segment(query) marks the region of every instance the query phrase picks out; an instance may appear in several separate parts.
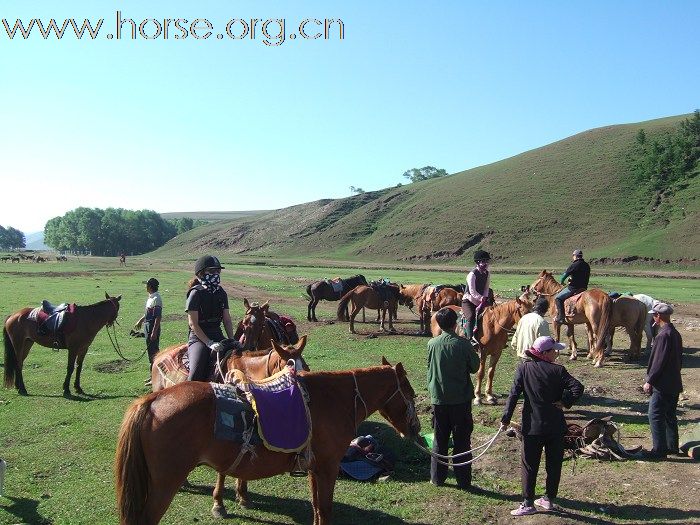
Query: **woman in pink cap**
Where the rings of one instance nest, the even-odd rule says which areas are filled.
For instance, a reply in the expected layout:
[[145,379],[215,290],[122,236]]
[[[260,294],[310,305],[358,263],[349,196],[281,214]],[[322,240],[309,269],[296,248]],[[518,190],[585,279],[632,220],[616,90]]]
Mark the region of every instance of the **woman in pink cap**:
[[[501,430],[507,429],[520,395],[524,393],[524,404],[522,416],[521,480],[524,502],[510,514],[517,516],[536,513],[535,504],[545,510],[552,510],[558,490],[564,453],[564,443],[563,438],[567,430],[563,407],[569,408],[583,394],[583,385],[571,376],[563,366],[555,363],[558,352],[566,346],[558,343],[551,336],[543,336],[536,339],[526,354],[532,360],[521,362],[518,366],[510,393],[501,421]],[[537,475],[543,448],[545,452],[547,477],[545,496],[535,500],[534,495]]]

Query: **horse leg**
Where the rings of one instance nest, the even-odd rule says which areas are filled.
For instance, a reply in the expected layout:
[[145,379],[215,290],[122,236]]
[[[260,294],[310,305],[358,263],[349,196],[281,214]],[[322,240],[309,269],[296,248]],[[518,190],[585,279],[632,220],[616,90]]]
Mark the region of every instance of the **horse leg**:
[[473,403],[475,405],[481,405],[481,391],[482,381],[484,376],[485,368],[486,356],[484,351],[480,351],[480,366],[477,372],[476,376],[475,395]]
[[487,403],[494,405],[497,404],[497,398],[493,394],[492,389],[496,366],[500,358],[502,351],[491,354],[489,361],[489,366],[487,378],[486,397]]
[[87,352],[86,348],[84,352],[80,352],[77,358],[76,363],[76,374],[75,378],[74,387],[76,392],[81,395],[85,395],[85,393],[82,389],[80,383],[81,374],[83,363]]
[[213,498],[214,502],[211,511],[213,517],[218,518],[225,518],[227,514],[223,500],[223,494],[225,487],[225,473],[217,472],[217,478],[213,493]]
[[355,317],[359,311],[358,307],[354,306],[352,311],[349,317],[349,329],[350,333],[354,334],[355,333],[354,326],[354,321]]
[[396,331],[393,325],[392,318],[392,309],[391,305],[387,305],[387,309],[389,316],[389,331],[393,333],[393,332],[397,332]]
[[71,397],[70,387],[70,380],[74,369],[76,357],[76,352],[72,349],[68,349],[68,358],[67,371],[65,379],[63,385],[64,397]]
[[[145,525],[157,525],[165,513],[180,488],[187,479],[188,472],[182,472],[181,476],[163,477],[154,476],[157,479],[152,478],[148,483],[149,489],[143,515],[145,519],[142,523]],[[153,477],[153,469],[151,469],[151,474]]]
[[312,302],[311,313],[312,317],[311,321],[318,322],[318,320],[316,316],[316,308],[320,300],[319,298],[314,297]]
[[319,469],[309,474],[312,488],[312,504],[314,511],[314,525],[330,525],[331,521],[332,506],[334,489],[337,477],[337,464],[335,468],[324,463],[323,467],[319,465]]
[[574,336],[574,325],[571,323],[566,323],[566,334],[569,341],[569,345],[571,353],[570,360],[577,360],[577,350],[578,350]]
[[[604,356],[608,357],[612,355],[613,341],[615,332],[615,328],[611,327],[609,335],[606,342],[606,346]],[[591,345],[591,341],[593,338],[592,330],[587,326],[588,331],[589,329],[589,345]],[[592,356],[592,345],[589,351],[589,358],[593,357]]]
[[236,482],[236,491],[238,502],[241,507],[249,507],[250,503],[248,493],[247,480],[237,479]]
[[19,394],[24,396],[28,395],[23,378],[23,364],[33,344],[32,339],[24,339],[18,346],[13,343],[15,350],[16,361],[15,382],[15,386]]

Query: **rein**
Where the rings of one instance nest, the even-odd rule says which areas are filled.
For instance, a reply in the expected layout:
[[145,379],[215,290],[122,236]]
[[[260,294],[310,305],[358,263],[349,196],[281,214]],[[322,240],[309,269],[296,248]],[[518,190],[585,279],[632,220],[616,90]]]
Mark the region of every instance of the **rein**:
[[[446,466],[459,467],[469,465],[483,456],[490,448],[502,431],[499,426],[499,428],[492,438],[485,443],[477,447],[472,448],[471,450],[448,456],[438,454],[428,449],[416,441],[412,443],[418,448],[433,458],[438,463]],[[454,463],[454,459],[470,454],[484,447],[486,448],[477,456],[467,461],[458,463]]]
[[[113,347],[120,358],[128,362],[136,362],[140,360],[147,352],[147,347],[140,356],[134,359],[130,359],[124,356],[117,338],[117,334],[115,324],[119,325],[117,318],[118,309],[114,302],[110,299],[109,301],[113,308],[115,308],[115,318],[111,321],[106,324],[106,331],[110,341]],[[111,326],[113,334],[109,332]]]

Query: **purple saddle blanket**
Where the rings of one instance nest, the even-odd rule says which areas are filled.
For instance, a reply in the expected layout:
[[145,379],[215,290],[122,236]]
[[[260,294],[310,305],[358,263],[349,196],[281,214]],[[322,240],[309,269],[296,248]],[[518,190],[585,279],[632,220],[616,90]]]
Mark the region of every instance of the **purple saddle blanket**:
[[260,382],[251,382],[247,384],[253,407],[257,417],[258,432],[264,443],[265,447],[270,450],[282,452],[299,452],[309,445],[311,434],[310,414],[301,386],[297,381],[296,374],[292,371],[286,369]]

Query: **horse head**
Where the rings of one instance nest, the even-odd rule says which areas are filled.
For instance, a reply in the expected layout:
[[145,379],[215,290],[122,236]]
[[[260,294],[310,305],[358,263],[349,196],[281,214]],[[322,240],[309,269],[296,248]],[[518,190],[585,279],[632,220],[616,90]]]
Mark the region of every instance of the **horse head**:
[[395,375],[396,386],[392,394],[390,394],[383,406],[379,408],[379,413],[388,421],[392,424],[402,437],[409,437],[412,439],[418,438],[420,431],[420,423],[418,419],[415,404],[415,392],[410,383],[403,365],[399,362],[396,366],[392,366],[383,355],[382,360],[382,365],[391,367]]
[[290,360],[294,362],[294,366],[296,371],[302,370],[306,371],[310,371],[308,365],[302,356],[302,352],[307,342],[307,335],[303,335],[295,345],[282,345],[273,339],[271,339],[272,346],[274,350],[279,356],[283,363],[289,363]]
[[240,324],[243,334],[242,339],[243,350],[252,350],[256,349],[258,343],[265,325],[265,320],[269,307],[269,302],[265,302],[262,306],[257,303],[249,303],[246,297],[243,301],[246,310],[244,317]]
[[114,316],[107,322],[107,326],[112,326],[117,320],[120,303],[122,297],[121,293],[119,296],[111,296],[105,291],[105,300],[109,302],[113,306],[114,310]]
[[557,285],[557,283],[552,274],[546,270],[542,270],[536,280],[525,289],[529,292],[534,292],[536,296],[543,294],[552,294]]

